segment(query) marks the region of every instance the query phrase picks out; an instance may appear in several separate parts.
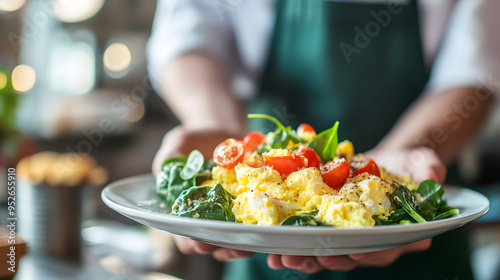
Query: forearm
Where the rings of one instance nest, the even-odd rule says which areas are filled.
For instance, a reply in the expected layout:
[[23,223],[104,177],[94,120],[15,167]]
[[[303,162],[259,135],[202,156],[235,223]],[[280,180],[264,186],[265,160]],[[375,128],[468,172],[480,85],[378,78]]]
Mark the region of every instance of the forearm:
[[229,77],[223,68],[213,59],[209,55],[201,53],[190,53],[181,56],[170,62],[165,68],[164,75],[160,84],[161,91],[161,95],[181,122],[186,129],[197,130],[204,129],[225,130],[236,134],[240,134],[246,129],[245,114],[245,110],[243,104],[232,93]]
[[427,94],[423,96],[405,113],[392,130],[381,142],[375,150],[381,151],[385,151],[423,146],[430,148],[435,151],[441,160],[446,164],[453,161],[458,152],[478,131],[487,118],[494,102],[494,98],[492,94],[483,89],[469,88],[457,88],[438,94]]

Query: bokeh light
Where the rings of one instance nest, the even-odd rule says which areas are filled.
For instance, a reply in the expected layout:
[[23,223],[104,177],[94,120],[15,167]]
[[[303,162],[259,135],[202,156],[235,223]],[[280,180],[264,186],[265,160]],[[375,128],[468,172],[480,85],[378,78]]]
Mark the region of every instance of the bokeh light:
[[[129,49],[125,44],[121,43],[114,43],[109,46],[104,53],[103,58],[103,62],[107,73],[111,76],[115,78],[119,78],[124,76],[131,63],[132,58],[131,53]],[[110,72],[115,72],[113,73],[108,73]]]
[[30,90],[34,86],[36,79],[36,75],[35,71],[32,67],[27,65],[22,64],[15,67],[12,73],[12,85],[14,89],[15,90],[19,92],[25,92]]
[[95,85],[95,52],[89,44],[82,42],[73,43],[69,42],[61,44],[53,50],[48,69],[49,83],[54,90],[68,94],[79,95],[87,93],[93,89]]
[[25,4],[26,0],[0,0],[0,12],[11,12],[15,11],[19,9]]
[[7,81],[8,83],[7,78],[8,78],[6,74],[7,73],[1,72],[0,73],[0,90],[3,90],[7,85]]
[[62,1],[58,0],[52,0],[53,4],[53,13],[56,18],[62,21],[71,23],[84,21],[92,17],[98,13],[101,9],[104,3],[104,0],[66,0]]
[[127,121],[132,122],[136,122],[142,119],[145,113],[145,106],[143,102],[141,101],[135,102],[136,106],[126,118]]

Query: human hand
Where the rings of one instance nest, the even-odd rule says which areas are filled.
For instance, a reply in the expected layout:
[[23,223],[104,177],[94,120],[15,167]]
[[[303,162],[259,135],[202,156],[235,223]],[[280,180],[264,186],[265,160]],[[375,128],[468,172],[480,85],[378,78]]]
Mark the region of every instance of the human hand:
[[213,245],[200,242],[185,237],[173,235],[174,239],[178,249],[183,253],[189,255],[204,255],[211,254],[213,257],[215,259],[222,262],[227,262],[243,258],[247,258],[253,256],[254,252],[250,252],[232,249],[224,248]]
[[424,147],[416,147],[397,151],[384,151],[375,149],[364,154],[368,157],[372,158],[377,163],[379,167],[382,167],[396,174],[404,174],[410,176],[416,184],[428,179],[432,179],[441,184],[444,182],[446,175],[446,167],[436,153],[431,149]]
[[[359,254],[332,256],[301,256],[279,255],[269,255],[267,262],[269,267],[273,269],[282,269],[286,268],[298,270],[307,274],[312,274],[324,270],[348,271],[358,267],[363,267],[370,266],[381,267],[390,265],[402,255],[412,252],[426,251],[430,246],[433,239],[427,239],[391,249],[375,252]],[[411,149],[396,151],[386,151],[374,150],[364,153],[369,157],[373,158],[378,165],[398,174],[405,174],[409,175],[418,183],[427,179],[432,179],[443,184],[446,174],[446,168],[434,151],[424,147],[417,147]]]
[[[166,134],[158,151],[153,162],[152,170],[155,175],[160,169],[162,164],[166,159],[177,156],[188,155],[193,149],[197,149],[207,158],[211,158],[213,151],[218,144],[224,140],[232,137],[241,139],[243,134],[241,133],[222,130],[188,130],[181,126],[177,126]],[[190,255],[198,255],[211,254],[215,259],[225,262],[247,257],[251,257],[254,253],[231,249],[223,248],[212,245],[199,242],[183,237],[174,235],[174,239],[178,248],[182,253]]]
[[268,266],[273,269],[282,269],[286,268],[298,270],[306,274],[313,274],[323,270],[348,271],[355,269],[353,268],[370,266],[377,267],[382,267],[390,265],[402,255],[412,252],[425,251],[430,247],[432,239],[427,239],[391,249],[368,253],[346,255],[330,256],[303,256],[281,255],[269,255],[267,261]]

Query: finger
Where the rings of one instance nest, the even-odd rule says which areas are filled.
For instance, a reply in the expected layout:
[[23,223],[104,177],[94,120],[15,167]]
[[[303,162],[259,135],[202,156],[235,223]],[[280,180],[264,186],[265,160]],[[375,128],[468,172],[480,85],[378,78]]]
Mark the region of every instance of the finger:
[[275,270],[284,269],[285,267],[281,261],[281,255],[271,254],[270,254],[267,259],[267,263],[270,268]]
[[319,264],[320,265],[326,269],[336,271],[349,271],[357,267],[358,266],[357,262],[347,256],[318,256],[316,258]]
[[167,158],[169,158],[182,155],[182,151],[179,150],[179,146],[180,142],[184,141],[183,134],[185,134],[184,130],[181,126],[177,126],[166,133],[163,139],[160,147],[153,160],[152,169],[153,174],[157,174],[160,170],[163,163]]
[[440,183],[444,182],[446,175],[446,166],[442,162],[434,151],[428,148],[423,147],[419,147],[412,150],[407,153],[404,158],[402,166],[408,170],[414,181],[417,184],[423,181],[428,179],[432,179]]
[[298,270],[306,274],[313,274],[318,272],[322,270],[323,269],[318,263],[315,258],[316,257],[295,256],[287,255],[282,255],[281,260],[281,261],[285,267]]
[[254,253],[250,252],[241,251],[232,249],[222,248],[217,248],[213,253],[213,257],[217,260],[223,262],[227,262],[243,258],[251,257]]
[[431,165],[429,174],[429,178],[430,178],[441,184],[444,183],[446,176],[447,170],[445,165],[440,162],[436,162],[435,164]]
[[427,250],[431,244],[431,239],[424,240],[412,243],[399,247],[391,249],[376,252],[360,254],[349,255],[349,259],[350,258],[358,263],[363,266],[386,266],[391,264],[398,259],[401,255],[412,252],[421,251]]
[[195,241],[185,237],[179,236],[174,236],[174,239],[176,243],[177,247],[182,253],[190,255],[201,254],[209,254],[216,250],[219,247],[212,245]]
[[244,251],[239,250],[231,249],[232,251],[232,255],[237,259],[243,258],[247,258],[251,257],[256,253],[252,252]]

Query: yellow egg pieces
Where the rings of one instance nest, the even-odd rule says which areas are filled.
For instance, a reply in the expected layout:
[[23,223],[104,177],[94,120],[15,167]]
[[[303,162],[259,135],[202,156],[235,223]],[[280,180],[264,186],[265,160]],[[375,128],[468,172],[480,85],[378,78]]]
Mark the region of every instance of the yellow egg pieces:
[[218,167],[213,168],[213,180],[221,183],[235,198],[231,206],[237,222],[241,222],[245,224],[270,225],[279,225],[287,216],[314,211],[318,212],[316,218],[325,223],[340,228],[349,228],[370,227],[375,224],[374,218],[387,216],[395,209],[389,197],[393,190],[393,186],[377,177],[366,173],[350,178],[340,190],[332,189],[323,182],[321,174],[317,168],[305,168],[289,174],[285,179],[274,169],[267,167],[256,167],[241,163],[231,170]]

